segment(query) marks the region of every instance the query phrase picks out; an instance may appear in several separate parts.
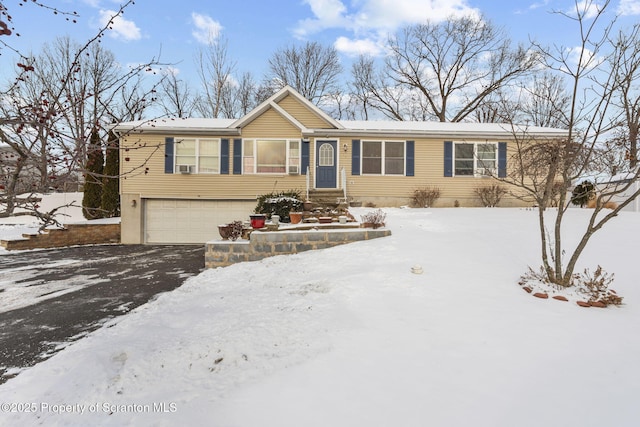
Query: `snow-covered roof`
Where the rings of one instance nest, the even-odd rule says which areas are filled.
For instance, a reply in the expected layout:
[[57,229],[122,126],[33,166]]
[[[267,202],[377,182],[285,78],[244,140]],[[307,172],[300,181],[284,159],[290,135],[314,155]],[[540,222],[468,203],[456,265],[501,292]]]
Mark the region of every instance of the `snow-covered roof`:
[[515,125],[502,123],[477,123],[455,122],[415,121],[394,121],[390,120],[354,121],[340,121],[344,128],[352,132],[377,133],[388,133],[413,134],[425,136],[441,136],[445,135],[452,136],[500,136],[521,135],[525,134],[551,137],[566,136],[567,131],[562,129]]
[[[566,136],[567,131],[562,129],[527,126],[515,126],[510,124],[492,123],[467,123],[403,121],[354,121],[340,120],[341,129],[306,129],[302,132],[307,136],[321,135],[325,136],[338,134],[347,135],[365,134],[374,135],[410,135],[426,137],[434,137],[445,136],[453,138],[474,137],[505,137],[525,134],[534,136],[557,137]],[[166,118],[147,121],[124,122],[114,126],[114,130],[121,133],[133,131],[144,132],[159,132],[212,133],[234,135],[240,135],[240,129],[232,126],[238,120],[230,119],[192,118]]]
[[[115,125],[113,129],[118,133],[132,132],[193,133],[203,133],[223,135],[241,135],[241,129],[268,110],[273,109],[286,120],[300,130],[301,134],[306,137],[353,136],[365,137],[452,138],[511,138],[515,135],[553,138],[567,136],[567,130],[496,123],[460,123],[425,121],[403,121],[381,120],[360,121],[338,120],[333,119],[289,86],[286,86],[240,119],[194,118],[166,118],[147,121],[126,122]],[[278,103],[289,95],[296,99],[311,112],[323,120],[325,126],[318,128],[308,128]]]
[[120,133],[135,131],[140,132],[147,132],[160,131],[165,132],[170,129],[173,132],[203,132],[230,133],[239,134],[239,130],[229,127],[237,120],[233,119],[205,118],[163,118],[159,119],[139,121],[124,122],[117,124],[113,127],[114,131]]

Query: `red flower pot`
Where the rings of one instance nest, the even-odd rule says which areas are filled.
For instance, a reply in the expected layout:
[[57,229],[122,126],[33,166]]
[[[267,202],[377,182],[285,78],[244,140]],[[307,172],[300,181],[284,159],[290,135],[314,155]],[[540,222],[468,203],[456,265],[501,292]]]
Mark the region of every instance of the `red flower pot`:
[[253,229],[259,229],[264,227],[265,225],[266,220],[266,216],[262,214],[258,214],[256,215],[250,215],[250,219],[251,225]]

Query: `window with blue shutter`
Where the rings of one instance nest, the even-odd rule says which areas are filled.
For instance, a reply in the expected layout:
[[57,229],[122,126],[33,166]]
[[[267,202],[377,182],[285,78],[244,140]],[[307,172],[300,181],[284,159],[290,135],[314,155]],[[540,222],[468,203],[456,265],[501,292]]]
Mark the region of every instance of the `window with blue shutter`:
[[507,175],[507,142],[498,142],[498,178],[505,178]]
[[242,139],[233,139],[233,174],[242,174]]
[[301,143],[301,174],[306,175],[310,162],[310,144],[309,140],[302,140]]
[[360,140],[352,140],[352,175],[360,175],[360,154],[361,150],[360,149],[361,147]]
[[220,174],[229,174],[229,146],[229,139],[221,139],[220,157]]
[[444,141],[444,177],[453,177],[453,141]]
[[406,156],[405,163],[406,161],[405,172],[406,176],[415,176],[415,141],[406,141]]
[[165,137],[165,172],[170,174],[174,173],[174,137]]

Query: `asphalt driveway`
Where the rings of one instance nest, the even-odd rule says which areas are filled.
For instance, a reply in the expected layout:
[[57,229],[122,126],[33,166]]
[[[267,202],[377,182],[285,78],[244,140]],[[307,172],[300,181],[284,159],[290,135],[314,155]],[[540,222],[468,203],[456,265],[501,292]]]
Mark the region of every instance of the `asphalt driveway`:
[[53,355],[67,344],[81,338],[114,317],[122,315],[154,298],[157,294],[177,288],[189,277],[197,274],[204,269],[204,248],[201,244],[196,246],[124,245],[106,245],[19,252],[0,256],[0,383],[7,382],[20,368],[31,366]]

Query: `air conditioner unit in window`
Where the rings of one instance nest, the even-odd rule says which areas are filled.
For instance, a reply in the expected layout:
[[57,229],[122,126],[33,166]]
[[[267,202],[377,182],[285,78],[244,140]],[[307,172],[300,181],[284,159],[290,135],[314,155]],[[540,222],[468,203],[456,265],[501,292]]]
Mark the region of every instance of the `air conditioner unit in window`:
[[193,173],[193,168],[195,168],[191,165],[178,165],[178,169],[180,173],[185,174],[189,174]]
[[290,164],[288,173],[292,175],[296,175],[299,174],[299,167],[296,165],[291,165]]

